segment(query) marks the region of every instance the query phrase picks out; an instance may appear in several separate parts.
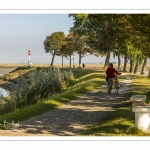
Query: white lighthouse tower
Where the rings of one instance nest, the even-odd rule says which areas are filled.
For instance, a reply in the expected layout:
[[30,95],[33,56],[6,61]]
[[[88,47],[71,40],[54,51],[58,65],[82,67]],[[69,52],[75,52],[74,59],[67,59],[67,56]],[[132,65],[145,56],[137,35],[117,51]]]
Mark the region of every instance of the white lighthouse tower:
[[28,62],[28,66],[31,67],[32,65],[32,61],[30,61],[31,52],[31,48],[29,48],[28,53],[28,59],[29,57]]

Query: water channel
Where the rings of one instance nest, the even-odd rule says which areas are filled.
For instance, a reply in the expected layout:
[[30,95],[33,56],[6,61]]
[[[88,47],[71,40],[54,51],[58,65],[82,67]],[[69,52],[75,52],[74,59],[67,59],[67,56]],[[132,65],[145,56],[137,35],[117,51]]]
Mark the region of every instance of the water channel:
[[[9,92],[8,92],[4,89],[1,87],[0,88],[0,96],[2,94],[3,97],[5,97],[9,95]],[[3,76],[5,74],[0,74],[0,76]]]

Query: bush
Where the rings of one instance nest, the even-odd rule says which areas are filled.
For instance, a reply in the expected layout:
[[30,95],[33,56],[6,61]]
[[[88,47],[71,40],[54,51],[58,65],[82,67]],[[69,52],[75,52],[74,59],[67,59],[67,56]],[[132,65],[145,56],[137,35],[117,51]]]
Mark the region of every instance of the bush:
[[15,102],[11,99],[9,98],[11,97],[4,98],[6,97],[1,97],[0,100],[0,114],[3,115],[3,114],[11,111],[15,109]]
[[18,85],[16,90],[15,92],[11,92],[10,95],[11,99],[16,102],[16,107],[18,108],[23,107],[27,105],[33,104],[42,99],[52,95],[56,93],[60,92],[65,89],[69,84],[70,86],[70,81],[74,79],[73,75],[72,70],[67,68],[62,69],[51,67],[47,67],[45,68],[36,68],[36,69],[29,72],[28,75],[23,76],[23,75],[18,78],[17,81]]

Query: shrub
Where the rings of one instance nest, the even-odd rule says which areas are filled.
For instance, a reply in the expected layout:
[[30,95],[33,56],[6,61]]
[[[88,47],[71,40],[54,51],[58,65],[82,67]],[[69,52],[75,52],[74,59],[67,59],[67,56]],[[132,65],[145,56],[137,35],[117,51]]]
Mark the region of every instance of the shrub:
[[0,114],[3,115],[3,114],[11,111],[15,109],[15,102],[11,99],[10,98],[10,97],[5,98],[7,97],[1,97],[0,100]]
[[16,91],[10,93],[11,100],[16,102],[16,107],[18,108],[23,107],[27,105],[33,104],[42,99],[52,95],[56,93],[60,92],[66,88],[69,84],[71,80],[73,80],[74,77],[73,76],[72,70],[67,68],[62,69],[51,67],[47,67],[43,68],[36,68],[35,70],[31,70],[28,74],[29,75],[20,76],[17,80],[18,85],[16,89]]

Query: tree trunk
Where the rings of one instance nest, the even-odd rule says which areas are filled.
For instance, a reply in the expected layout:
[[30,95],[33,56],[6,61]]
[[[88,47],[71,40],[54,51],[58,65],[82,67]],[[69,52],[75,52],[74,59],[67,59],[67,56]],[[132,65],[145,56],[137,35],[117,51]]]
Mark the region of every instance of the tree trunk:
[[121,61],[120,56],[118,53],[118,70],[120,70]]
[[71,67],[71,59],[72,59],[70,54],[70,69]]
[[133,61],[134,60],[130,59],[130,67],[129,72],[131,72],[132,74],[133,70]]
[[53,66],[55,55],[55,51],[52,56],[51,65],[52,66]]
[[141,75],[144,75],[145,73],[145,69],[147,62],[147,56],[145,56],[143,64],[141,71]]
[[107,67],[110,59],[110,53],[107,53],[106,56],[104,67],[105,70],[106,65]]
[[136,64],[134,69],[134,73],[137,73],[138,68],[139,64],[139,55],[137,55],[137,57]]
[[63,54],[62,56],[62,69],[63,67]]
[[148,76],[150,77],[150,67],[149,70]]
[[82,58],[81,54],[79,54],[79,68],[81,68],[81,58]]
[[123,71],[127,71],[127,61],[128,63],[127,53],[124,58],[124,64]]

